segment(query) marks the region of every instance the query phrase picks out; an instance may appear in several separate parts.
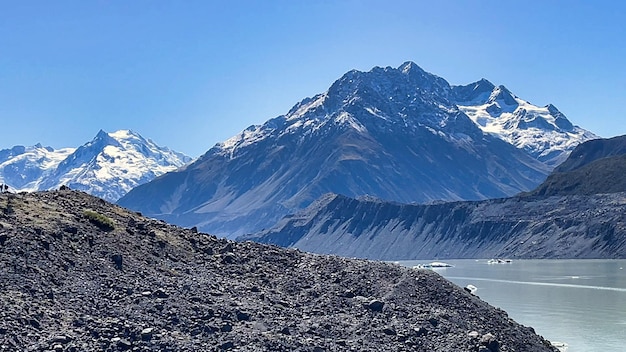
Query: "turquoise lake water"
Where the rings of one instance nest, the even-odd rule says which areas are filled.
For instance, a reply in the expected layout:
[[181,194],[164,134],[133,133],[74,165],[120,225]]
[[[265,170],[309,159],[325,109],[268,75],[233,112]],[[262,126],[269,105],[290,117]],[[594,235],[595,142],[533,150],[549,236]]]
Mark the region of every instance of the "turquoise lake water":
[[[514,260],[509,264],[488,264],[486,260],[444,260],[455,267],[435,269],[435,271],[461,287],[471,284],[478,288],[475,294],[487,302],[506,311],[511,318],[524,325],[532,326],[538,334],[551,341],[565,342],[568,346],[567,352],[626,352],[626,260]],[[428,263],[428,261],[405,261],[399,263],[408,266]]]

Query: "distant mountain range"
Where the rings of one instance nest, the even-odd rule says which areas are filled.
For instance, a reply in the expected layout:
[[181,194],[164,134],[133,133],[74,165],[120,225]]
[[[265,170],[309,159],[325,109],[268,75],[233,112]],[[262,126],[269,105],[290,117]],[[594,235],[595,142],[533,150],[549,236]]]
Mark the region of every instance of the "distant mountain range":
[[538,107],[518,98],[507,89],[484,80],[464,86],[452,86],[442,78],[425,71],[411,61],[397,68],[377,67],[368,72],[350,71],[338,80],[325,92],[297,103],[287,114],[272,119],[261,125],[249,127],[240,134],[215,146],[193,163],[136,188],[120,199],[119,204],[151,216],[184,226],[196,226],[204,231],[228,237],[254,232],[270,227],[285,215],[301,210],[328,192],[354,197],[369,195],[383,200],[410,203],[425,203],[439,201],[475,200],[504,197],[533,189],[543,181],[557,163],[565,159],[577,144],[597,137],[591,133],[573,125],[554,106]]
[[415,205],[392,203],[369,199],[354,199],[332,194],[326,195],[303,211],[284,218],[269,230],[239,238],[297,248],[306,251],[376,259],[477,258],[514,257],[531,258],[626,258],[626,147],[626,135],[612,139],[588,141],[578,146],[566,161],[536,190],[510,198],[469,202],[456,202],[428,205]]
[[191,161],[190,157],[158,145],[134,132],[126,130],[109,133],[100,130],[93,140],[77,148],[55,149],[38,144],[30,147],[16,146],[10,149],[0,150],[0,183],[6,184],[14,191],[33,191],[53,189],[65,185],[73,189],[81,190],[110,201],[115,201],[135,186],[149,181],[158,176],[182,166]]

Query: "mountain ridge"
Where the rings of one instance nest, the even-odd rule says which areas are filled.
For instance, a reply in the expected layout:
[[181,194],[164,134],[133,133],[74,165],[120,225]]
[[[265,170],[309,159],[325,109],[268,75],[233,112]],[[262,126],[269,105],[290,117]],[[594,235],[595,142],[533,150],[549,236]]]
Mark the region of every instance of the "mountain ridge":
[[522,193],[521,196],[533,196],[578,195],[590,195],[594,194],[622,192],[626,191],[626,136],[618,136],[608,139],[600,139],[588,141],[578,145],[565,161],[554,170],[542,184],[532,191]]
[[286,216],[274,226],[255,234],[240,236],[239,241],[251,240],[257,242],[295,248],[308,252],[380,260],[399,260],[509,258],[538,259],[597,258],[611,259],[626,258],[626,192],[585,196],[518,197],[477,201],[450,202],[430,205],[404,204],[355,199],[338,195],[326,196],[319,202],[293,215]]

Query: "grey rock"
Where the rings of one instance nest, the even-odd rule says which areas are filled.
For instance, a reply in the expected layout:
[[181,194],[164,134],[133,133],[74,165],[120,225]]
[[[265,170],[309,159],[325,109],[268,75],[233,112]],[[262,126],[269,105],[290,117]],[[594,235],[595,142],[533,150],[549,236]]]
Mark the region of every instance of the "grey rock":
[[141,331],[140,336],[141,334],[141,339],[145,341],[148,341],[152,339],[153,335],[154,328],[145,328]]
[[57,335],[52,338],[52,342],[55,343],[59,343],[63,344],[67,343],[71,341],[71,338],[65,335]]
[[127,350],[131,348],[132,348],[132,344],[129,340],[121,338],[117,342],[117,346],[122,350]]
[[395,329],[391,327],[385,327],[383,330],[383,332],[387,335],[397,335],[397,333]]
[[487,333],[481,337],[480,344],[484,346],[490,350],[488,351],[494,352],[498,352],[500,351],[499,344],[494,335],[490,333]]
[[373,311],[378,312],[382,312],[383,308],[385,304],[383,301],[378,300],[374,299],[376,300],[371,300],[367,305],[368,308]]

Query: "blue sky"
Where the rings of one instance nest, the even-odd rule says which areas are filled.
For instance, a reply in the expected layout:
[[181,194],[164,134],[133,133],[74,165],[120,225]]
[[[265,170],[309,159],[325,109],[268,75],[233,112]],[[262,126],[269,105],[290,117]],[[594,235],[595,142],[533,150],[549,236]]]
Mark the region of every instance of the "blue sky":
[[99,130],[131,129],[156,142],[195,157],[250,125],[257,124],[284,113],[303,98],[323,92],[344,73],[352,69],[369,70],[375,66],[397,66],[409,60],[455,84],[466,84],[484,78],[497,85],[503,84],[520,97],[537,105],[554,104],[574,123],[604,137],[626,134],[626,52],[626,3],[615,1],[494,1],[486,0],[396,1],[338,0],[182,1],[136,0],[16,1],[0,0],[0,116],[3,131],[0,148],[40,143],[56,148],[81,145],[94,137]]

